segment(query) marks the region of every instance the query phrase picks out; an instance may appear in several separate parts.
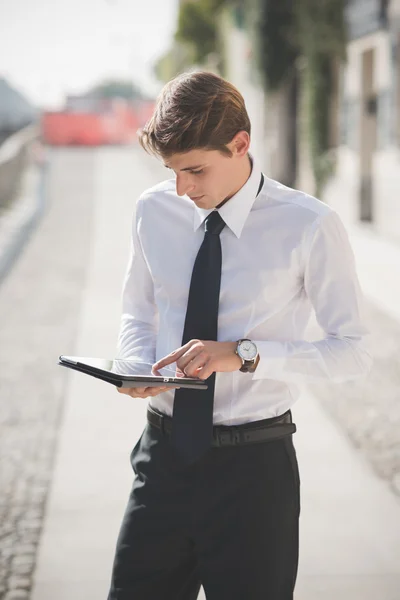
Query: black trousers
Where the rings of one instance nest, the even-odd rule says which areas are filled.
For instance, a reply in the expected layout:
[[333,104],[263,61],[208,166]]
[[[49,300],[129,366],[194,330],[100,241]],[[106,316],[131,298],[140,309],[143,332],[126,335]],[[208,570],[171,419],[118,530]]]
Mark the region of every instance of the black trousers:
[[147,424],[131,455],[131,464],[136,475],[118,539],[108,600],[195,600],[202,583],[208,600],[292,600],[298,565],[298,527],[300,508],[300,483],[296,455],[291,436],[277,440],[247,445],[212,448],[199,462],[188,466],[183,463],[165,435],[159,429]]

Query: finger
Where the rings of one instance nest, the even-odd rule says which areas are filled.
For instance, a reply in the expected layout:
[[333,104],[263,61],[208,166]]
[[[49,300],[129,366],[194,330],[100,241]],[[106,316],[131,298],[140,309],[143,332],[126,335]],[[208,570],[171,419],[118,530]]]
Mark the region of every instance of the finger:
[[200,379],[205,380],[209,378],[214,372],[214,370],[211,359],[205,365],[196,372],[196,377]]
[[127,394],[134,398],[140,397],[141,398],[148,397],[145,394],[147,389],[149,389],[150,388],[142,387],[135,387],[133,388],[124,388],[127,390]]
[[178,355],[178,351],[174,351],[176,352],[170,354],[153,364],[152,368],[152,372],[154,373],[160,369],[175,362],[181,355],[180,350]]
[[143,388],[117,388],[119,392],[124,394],[129,395],[134,398],[146,398],[151,396],[155,396],[168,390],[169,389],[178,389],[177,386],[150,386]]
[[198,369],[203,368],[208,361],[209,360],[208,355],[204,352],[200,352],[196,355],[192,355],[192,359],[188,362],[184,363],[186,356],[182,357],[178,364],[178,365],[182,370],[186,376],[192,377],[196,375]]
[[165,357],[154,363],[152,368],[155,370],[158,370],[163,367],[173,363],[177,361],[193,344],[193,340],[179,348],[175,350]]
[[166,387],[160,388],[162,387],[151,387],[153,388],[148,388],[149,390],[149,395],[153,397],[159,394],[164,392],[171,388]]
[[116,387],[117,392],[121,394],[130,395],[130,392],[131,388],[120,387]]
[[145,398],[149,397],[153,397],[170,389],[166,386],[150,386],[146,388],[144,388],[143,392],[141,392],[139,396],[134,396],[137,397]]
[[208,354],[206,353],[204,348],[197,346],[192,346],[177,362],[177,367],[181,369],[184,373],[188,374],[188,366],[191,370],[196,364],[196,368],[205,364],[209,358]]
[[146,398],[148,394],[144,391],[140,392],[139,393],[138,388],[130,388],[130,393],[129,395],[134,398]]
[[175,377],[179,378],[180,376],[180,378],[185,377],[185,373],[178,367],[176,369]]

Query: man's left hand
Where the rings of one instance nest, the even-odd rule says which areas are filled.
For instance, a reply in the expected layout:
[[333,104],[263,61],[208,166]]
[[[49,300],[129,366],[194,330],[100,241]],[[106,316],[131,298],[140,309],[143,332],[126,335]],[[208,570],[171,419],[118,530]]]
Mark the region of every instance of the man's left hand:
[[240,369],[242,365],[242,361],[235,351],[237,346],[237,342],[227,342],[205,341],[194,339],[179,348],[157,362],[153,366],[153,371],[156,371],[170,364],[176,362],[177,366],[177,370],[182,372],[186,377],[195,377],[205,380],[214,372],[232,372]]

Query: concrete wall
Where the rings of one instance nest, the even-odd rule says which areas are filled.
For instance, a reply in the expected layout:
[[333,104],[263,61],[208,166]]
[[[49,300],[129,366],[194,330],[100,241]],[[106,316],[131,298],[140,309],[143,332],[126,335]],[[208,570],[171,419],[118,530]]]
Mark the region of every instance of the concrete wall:
[[39,137],[39,128],[35,125],[30,125],[6,139],[0,146],[0,209],[10,203],[17,192],[22,175],[26,165],[27,152],[30,145],[33,141]]
[[396,95],[396,65],[392,58],[392,33],[381,31],[351,42],[348,46],[348,59],[342,73],[341,116],[342,142],[337,149],[337,169],[335,175],[325,188],[322,199],[339,211],[344,220],[350,224],[359,222],[361,209],[360,204],[360,189],[363,172],[362,159],[366,144],[372,143],[366,130],[368,125],[362,112],[363,82],[363,54],[373,49],[374,55],[372,81],[372,86],[378,100],[376,135],[376,142],[370,166],[370,174],[372,181],[372,199],[373,215],[371,225],[377,232],[392,238],[400,238],[400,207],[397,196],[400,183],[400,155],[395,133],[397,114],[396,104],[400,101]]

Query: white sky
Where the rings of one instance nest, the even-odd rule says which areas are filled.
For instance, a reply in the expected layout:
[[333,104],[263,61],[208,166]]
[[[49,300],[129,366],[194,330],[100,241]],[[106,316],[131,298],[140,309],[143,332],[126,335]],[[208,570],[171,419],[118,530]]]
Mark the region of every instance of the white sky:
[[105,77],[121,77],[131,79],[141,85],[145,91],[156,92],[159,87],[152,74],[152,63],[169,48],[176,26],[178,0],[0,0],[0,76],[5,77],[34,102],[49,107],[61,104],[65,93],[78,93]]

